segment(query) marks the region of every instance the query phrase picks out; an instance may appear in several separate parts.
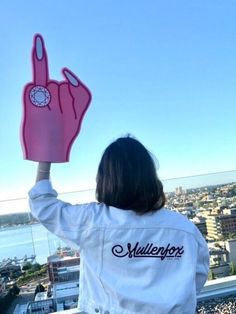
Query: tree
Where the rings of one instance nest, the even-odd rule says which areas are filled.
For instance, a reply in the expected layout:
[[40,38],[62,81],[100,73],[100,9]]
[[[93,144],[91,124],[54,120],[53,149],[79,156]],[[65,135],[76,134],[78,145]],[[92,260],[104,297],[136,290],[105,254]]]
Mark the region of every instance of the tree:
[[235,275],[236,275],[236,268],[233,262],[231,260],[230,265],[230,274],[229,272],[230,276]]
[[44,292],[45,290],[44,286],[39,282],[37,286],[36,287],[35,291],[34,296],[36,296],[36,294],[40,292]]
[[212,269],[211,268],[208,274],[208,280],[212,280],[215,279],[215,275]]
[[23,265],[22,270],[26,271],[24,270],[28,270],[32,268],[32,263],[28,262],[27,262]]
[[15,283],[14,286],[10,289],[9,293],[10,291],[10,294],[15,295],[13,296],[19,295],[20,291],[20,289]]
[[236,233],[234,232],[230,233],[229,232],[228,239],[236,239]]
[[33,272],[34,271],[39,271],[41,269],[41,265],[38,263],[36,263],[32,265]]

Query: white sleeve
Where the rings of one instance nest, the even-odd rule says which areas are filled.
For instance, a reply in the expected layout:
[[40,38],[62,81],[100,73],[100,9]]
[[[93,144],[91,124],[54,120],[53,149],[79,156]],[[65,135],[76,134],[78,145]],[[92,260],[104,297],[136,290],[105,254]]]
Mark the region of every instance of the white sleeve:
[[93,221],[94,215],[93,207],[92,203],[83,205],[72,205],[57,199],[58,194],[52,187],[49,180],[40,180],[29,192],[29,203],[31,211],[33,216],[43,224],[48,230],[62,239],[69,244],[71,244],[79,250],[82,242],[81,239],[85,230],[92,230],[91,221]]
[[200,292],[204,285],[207,280],[208,276],[209,268],[209,251],[207,243],[199,231],[199,238],[198,245],[199,243],[198,252],[197,262],[196,273],[196,290],[197,294],[200,293]]

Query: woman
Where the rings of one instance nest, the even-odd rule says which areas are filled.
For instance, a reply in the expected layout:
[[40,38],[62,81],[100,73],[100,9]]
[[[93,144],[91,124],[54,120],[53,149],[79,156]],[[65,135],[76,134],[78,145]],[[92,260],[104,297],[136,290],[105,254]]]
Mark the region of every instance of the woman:
[[117,140],[107,147],[103,155],[98,169],[96,194],[98,202],[81,205],[72,205],[57,199],[57,192],[53,190],[49,179],[50,163],[44,162],[39,162],[36,184],[29,194],[32,213],[48,230],[79,249],[81,260],[79,310],[88,313],[132,314],[136,313],[165,314],[195,313],[196,305],[196,295],[202,288],[207,278],[209,263],[208,247],[203,237],[194,224],[182,215],[164,208],[165,200],[162,184],[157,176],[154,162],[149,152],[140,142],[130,137],[125,137]]

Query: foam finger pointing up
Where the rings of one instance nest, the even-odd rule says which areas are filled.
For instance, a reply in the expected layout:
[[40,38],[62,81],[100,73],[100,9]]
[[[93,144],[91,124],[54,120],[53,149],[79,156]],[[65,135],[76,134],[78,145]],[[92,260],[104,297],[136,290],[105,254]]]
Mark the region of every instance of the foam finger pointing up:
[[33,72],[33,76],[34,84],[37,85],[46,86],[49,79],[47,55],[45,47],[43,38],[40,34],[36,34],[34,38],[34,42],[32,54]]

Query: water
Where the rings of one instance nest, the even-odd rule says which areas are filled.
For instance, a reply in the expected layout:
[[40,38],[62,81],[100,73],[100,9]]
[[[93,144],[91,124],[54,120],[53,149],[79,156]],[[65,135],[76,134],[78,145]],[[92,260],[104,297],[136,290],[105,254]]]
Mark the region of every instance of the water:
[[35,224],[37,225],[14,227],[4,229],[0,229],[0,261],[7,258],[15,258],[13,257],[22,258],[25,254],[29,257],[32,255],[36,255],[36,261],[41,264],[46,263],[47,261],[47,257],[55,252],[58,247],[66,245],[60,239],[50,233],[40,224]]

